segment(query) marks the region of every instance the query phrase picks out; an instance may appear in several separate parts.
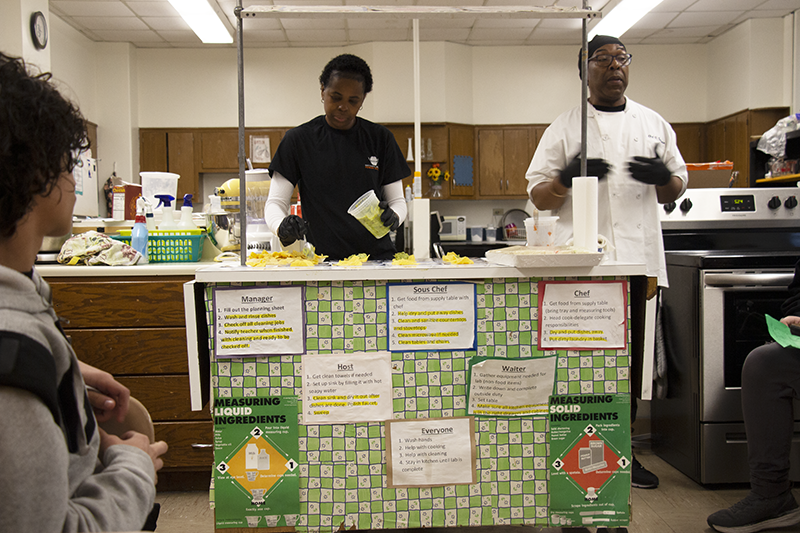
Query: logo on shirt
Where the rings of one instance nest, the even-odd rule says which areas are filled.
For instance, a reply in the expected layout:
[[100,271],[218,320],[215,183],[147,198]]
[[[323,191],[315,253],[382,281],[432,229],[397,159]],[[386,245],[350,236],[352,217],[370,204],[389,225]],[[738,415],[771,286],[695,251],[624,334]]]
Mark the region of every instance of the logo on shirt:
[[646,138],[654,140],[661,144],[665,144],[665,141],[660,137],[656,135],[654,135],[648,134]]
[[375,156],[370,156],[369,160],[369,164],[365,165],[365,168],[373,170],[378,170],[378,158]]

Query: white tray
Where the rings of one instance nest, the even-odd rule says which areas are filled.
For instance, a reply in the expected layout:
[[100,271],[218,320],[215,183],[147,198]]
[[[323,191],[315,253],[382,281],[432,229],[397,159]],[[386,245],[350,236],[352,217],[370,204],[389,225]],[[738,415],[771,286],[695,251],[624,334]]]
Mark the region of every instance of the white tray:
[[591,252],[574,248],[570,246],[542,247],[518,246],[511,246],[490,250],[485,253],[486,261],[519,268],[564,266],[564,267],[587,266],[596,266],[601,262],[604,254],[600,252]]

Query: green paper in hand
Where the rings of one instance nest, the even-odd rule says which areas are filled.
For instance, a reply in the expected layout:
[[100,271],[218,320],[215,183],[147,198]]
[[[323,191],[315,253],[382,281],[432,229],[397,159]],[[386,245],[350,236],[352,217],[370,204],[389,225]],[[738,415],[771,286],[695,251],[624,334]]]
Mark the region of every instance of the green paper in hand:
[[800,336],[793,335],[787,325],[777,320],[769,315],[765,315],[769,333],[772,338],[783,347],[792,346],[790,347],[800,348]]

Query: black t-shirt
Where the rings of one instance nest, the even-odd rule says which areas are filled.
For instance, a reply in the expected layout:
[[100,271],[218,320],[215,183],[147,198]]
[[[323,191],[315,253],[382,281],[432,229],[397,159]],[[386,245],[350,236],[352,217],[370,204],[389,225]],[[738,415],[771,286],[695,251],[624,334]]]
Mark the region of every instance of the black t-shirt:
[[390,259],[396,252],[388,234],[378,240],[352,216],[346,212],[354,201],[371,188],[381,200],[381,187],[410,176],[411,172],[391,132],[383,126],[357,117],[354,126],[348,130],[338,130],[330,127],[322,115],[288,131],[280,143],[269,168],[271,174],[276,171],[299,188],[303,218],[309,225],[308,241],[315,245],[316,252],[332,259],[341,259],[357,253],[368,253],[371,259]]

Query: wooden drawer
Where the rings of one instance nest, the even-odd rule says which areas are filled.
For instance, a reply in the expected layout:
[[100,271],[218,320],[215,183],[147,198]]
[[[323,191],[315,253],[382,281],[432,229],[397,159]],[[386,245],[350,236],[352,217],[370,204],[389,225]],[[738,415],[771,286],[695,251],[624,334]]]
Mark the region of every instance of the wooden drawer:
[[154,424],[156,440],[165,440],[170,448],[163,457],[165,468],[176,467],[201,467],[209,469],[213,467],[213,447],[200,448],[196,446],[202,444],[209,445],[213,444],[213,424],[209,422],[160,422]]
[[114,327],[151,327],[184,326],[183,283],[193,278],[188,278],[170,281],[148,281],[106,280],[95,282],[78,281],[53,278],[48,280],[53,292],[53,302],[56,313],[62,318],[67,320],[63,327],[71,329]]
[[136,397],[149,411],[152,419],[156,421],[201,420],[210,420],[210,414],[208,410],[192,411],[191,408],[188,375],[171,376],[117,377],[117,381],[129,388],[132,396]]
[[81,360],[115,375],[146,374],[188,374],[186,338],[185,328],[181,327],[153,328],[107,329],[67,329],[66,333],[70,337],[74,350]]

